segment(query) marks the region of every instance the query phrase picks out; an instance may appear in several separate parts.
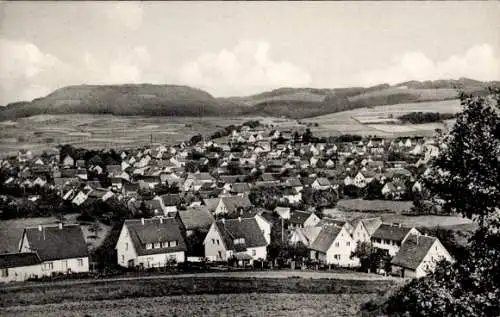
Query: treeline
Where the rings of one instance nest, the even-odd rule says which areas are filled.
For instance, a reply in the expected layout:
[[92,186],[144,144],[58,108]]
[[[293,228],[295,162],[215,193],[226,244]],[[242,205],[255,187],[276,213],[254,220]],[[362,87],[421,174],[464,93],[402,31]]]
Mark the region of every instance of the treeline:
[[440,121],[456,118],[456,114],[450,113],[428,112],[414,112],[396,117],[404,123],[418,124],[423,123],[442,122]]

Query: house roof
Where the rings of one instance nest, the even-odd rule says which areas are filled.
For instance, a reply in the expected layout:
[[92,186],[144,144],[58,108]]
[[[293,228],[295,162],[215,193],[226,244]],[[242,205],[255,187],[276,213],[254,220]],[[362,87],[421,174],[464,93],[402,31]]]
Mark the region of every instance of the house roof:
[[26,252],[24,253],[16,253],[0,254],[0,268],[5,269],[3,268],[8,268],[28,266],[36,265],[41,263],[41,261],[37,254],[33,252]]
[[316,179],[316,180],[320,186],[329,186],[331,185],[328,179],[323,177],[320,177]]
[[26,235],[30,247],[32,251],[37,253],[39,257],[42,261],[56,260],[63,259],[88,257],[88,250],[81,227],[75,224],[73,225],[63,225],[61,229],[59,226],[45,226],[29,228],[25,228],[23,236]]
[[[186,245],[179,227],[179,224],[175,218],[152,218],[148,219],[144,219],[144,225],[141,219],[136,220],[134,219],[126,220],[124,224],[128,228],[130,236],[136,251],[139,256],[183,251],[187,250]],[[150,249],[146,249],[146,244],[152,244],[160,242],[168,242],[171,241],[177,241],[177,246],[173,247],[165,247]]]
[[242,193],[249,192],[250,190],[250,185],[247,183],[233,183],[231,186],[231,191],[237,193]]
[[310,247],[311,249],[322,252],[322,253],[326,253],[329,248],[336,238],[342,229],[338,227],[322,227],[322,229],[314,240]]
[[296,187],[300,187],[303,185],[297,177],[290,177],[286,179],[285,184],[288,186]]
[[211,212],[215,211],[219,203],[220,199],[221,198],[205,198],[207,199],[203,199],[203,202]]
[[297,210],[292,212],[291,213],[289,221],[289,222],[293,224],[299,224],[303,225],[306,220],[310,217],[312,213],[311,212],[303,211],[299,211]]
[[363,223],[363,224],[365,228],[371,237],[373,235],[375,231],[379,228],[382,223],[382,221],[380,217],[377,217],[373,218],[367,218],[359,220]]
[[252,205],[247,195],[244,196],[236,196],[222,197],[223,202],[227,209],[229,213],[236,211],[239,208],[245,208],[252,207]]
[[178,194],[164,194],[160,196],[159,196],[163,202],[163,205],[166,206],[177,206],[182,200],[181,196]]
[[206,229],[207,231],[212,223],[213,223],[214,219],[212,215],[207,207],[197,207],[195,208],[189,208],[185,210],[179,210],[178,213],[180,217],[182,222],[187,230]]
[[438,238],[432,237],[412,234],[407,238],[401,246],[399,251],[396,255],[392,260],[391,263],[398,266],[415,270],[420,264],[429,251],[430,249],[437,239]]
[[[233,250],[242,251],[250,247],[259,247],[266,246],[267,244],[266,240],[255,218],[239,218],[237,219],[225,219],[216,221],[217,228],[221,235],[225,245],[228,250]],[[234,239],[244,238],[245,242],[241,245],[237,246],[234,245]]]
[[307,227],[296,229],[296,230],[306,238],[308,245],[310,245],[315,241],[322,229],[323,228],[319,226],[315,226],[313,227]]
[[407,235],[410,231],[413,228],[405,227],[401,227],[397,225],[385,224],[381,224],[377,230],[373,233],[372,238],[384,239],[389,240],[398,241],[402,241]]

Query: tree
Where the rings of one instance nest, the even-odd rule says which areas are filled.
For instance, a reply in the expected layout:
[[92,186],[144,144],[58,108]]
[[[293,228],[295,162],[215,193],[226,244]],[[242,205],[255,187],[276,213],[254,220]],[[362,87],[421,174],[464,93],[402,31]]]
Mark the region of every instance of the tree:
[[277,206],[279,199],[283,196],[283,192],[280,188],[276,187],[265,187],[261,188],[254,188],[250,191],[249,198],[253,205],[265,208],[269,210],[273,210]]
[[500,316],[500,226],[499,172],[500,142],[500,121],[498,109],[500,98],[498,91],[491,97],[474,97],[461,94],[461,100],[464,110],[458,114],[457,121],[449,134],[443,138],[445,147],[432,166],[432,172],[424,178],[426,187],[436,196],[442,199],[444,208],[451,211],[458,212],[476,221],[479,227],[471,238],[462,256],[456,258],[454,263],[442,262],[438,264],[434,272],[423,278],[414,280],[396,292],[383,305],[375,307],[376,311],[392,316]]

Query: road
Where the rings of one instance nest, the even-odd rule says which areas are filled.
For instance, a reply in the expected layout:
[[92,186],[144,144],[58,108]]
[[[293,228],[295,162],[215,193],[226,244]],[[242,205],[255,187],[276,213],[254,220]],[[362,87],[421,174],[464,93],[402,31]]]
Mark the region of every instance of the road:
[[63,285],[76,285],[94,283],[105,283],[121,281],[150,280],[188,278],[222,278],[226,277],[247,278],[291,278],[298,277],[308,279],[331,279],[354,280],[371,280],[373,281],[384,280],[403,281],[399,278],[358,272],[320,272],[292,270],[278,270],[274,271],[250,271],[228,272],[199,273],[160,275],[134,276],[118,277],[99,279],[68,280],[49,282],[32,282],[0,285],[0,291],[5,290],[10,290],[50,285],[56,286]]

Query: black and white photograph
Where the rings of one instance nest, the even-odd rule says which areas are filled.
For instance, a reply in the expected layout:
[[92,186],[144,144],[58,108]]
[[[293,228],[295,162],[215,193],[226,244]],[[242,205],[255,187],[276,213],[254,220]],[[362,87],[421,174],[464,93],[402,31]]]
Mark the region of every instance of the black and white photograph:
[[0,317],[212,316],[295,317],[314,316],[343,317],[500,317],[500,1],[0,1]]

